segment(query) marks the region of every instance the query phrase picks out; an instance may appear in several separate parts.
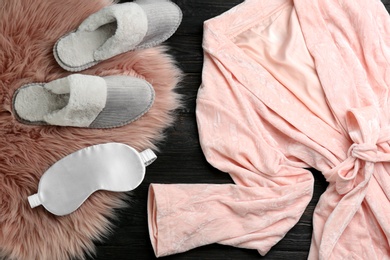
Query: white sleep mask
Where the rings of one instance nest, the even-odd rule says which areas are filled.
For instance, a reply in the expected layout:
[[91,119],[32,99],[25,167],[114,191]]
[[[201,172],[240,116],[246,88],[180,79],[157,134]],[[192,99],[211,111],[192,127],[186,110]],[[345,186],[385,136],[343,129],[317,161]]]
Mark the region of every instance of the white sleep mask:
[[139,186],[143,180],[145,175],[145,168],[155,160],[156,156],[152,150],[148,149],[140,153],[133,148],[125,144],[119,143],[106,143],[92,146],[79,150],[61,159],[51,166],[42,176],[40,180],[37,193],[28,197],[31,208],[42,205],[50,212],[60,216],[72,213],[93,193],[98,190],[105,190],[117,192],[123,192],[132,190]]

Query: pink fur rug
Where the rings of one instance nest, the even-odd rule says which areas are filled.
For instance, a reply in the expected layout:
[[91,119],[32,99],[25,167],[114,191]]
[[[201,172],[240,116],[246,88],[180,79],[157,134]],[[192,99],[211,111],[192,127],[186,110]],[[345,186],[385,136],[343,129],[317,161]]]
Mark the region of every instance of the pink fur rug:
[[30,209],[26,196],[36,193],[39,180],[44,171],[59,159],[77,150],[91,145],[108,142],[120,142],[128,144],[140,150],[150,147],[156,149],[155,145],[163,136],[163,130],[173,122],[173,112],[179,105],[179,97],[174,91],[181,77],[181,72],[163,47],[154,48],[127,53],[100,64],[81,73],[99,75],[126,74],[144,78],[154,86],[156,93],[156,100],[151,110],[139,120],[123,127],[107,130],[58,127],[44,127],[23,125],[16,121],[12,113],[11,102],[14,91],[23,84],[33,82],[46,82],[69,75],[56,64],[52,54],[52,47],[58,37],[76,28],[78,24],[90,14],[113,2],[109,0],[0,0],[0,189],[0,259],[58,259],[83,258],[86,253],[91,254],[95,250],[94,241],[101,239],[110,231],[110,219],[115,217],[115,209],[126,205],[127,196],[122,193],[104,192],[100,191],[95,193],[73,214],[62,217],[53,216],[42,207]]

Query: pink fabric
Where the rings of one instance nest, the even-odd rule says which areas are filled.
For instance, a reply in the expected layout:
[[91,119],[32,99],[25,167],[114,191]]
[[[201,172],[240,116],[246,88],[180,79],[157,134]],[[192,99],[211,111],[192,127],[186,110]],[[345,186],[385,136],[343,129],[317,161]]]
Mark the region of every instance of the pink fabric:
[[150,185],[149,210],[150,236],[156,255],[161,256],[185,251],[205,244],[216,243],[254,249],[264,255],[296,224],[311,199],[313,190],[313,176],[306,168],[311,167],[321,171],[330,183],[314,212],[312,244],[308,259],[388,259],[390,255],[390,203],[390,151],[389,100],[390,18],[381,2],[376,0],[345,1],[341,0],[248,0],[225,13],[205,23],[204,47],[205,55],[202,86],[199,91],[197,103],[197,117],[202,148],[208,161],[217,168],[230,174],[236,184],[223,185],[203,184],[194,185],[174,184],[168,185],[156,184]]

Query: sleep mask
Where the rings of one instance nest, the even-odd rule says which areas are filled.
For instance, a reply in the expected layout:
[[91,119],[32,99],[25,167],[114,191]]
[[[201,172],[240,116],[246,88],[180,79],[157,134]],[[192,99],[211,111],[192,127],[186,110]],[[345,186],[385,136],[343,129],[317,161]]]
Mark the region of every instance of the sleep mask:
[[29,204],[32,208],[42,205],[50,212],[56,215],[62,216],[71,213],[81,206],[84,201],[93,193],[98,190],[105,190],[117,192],[123,192],[132,190],[139,186],[143,180],[145,175],[145,168],[155,160],[156,156],[152,150],[148,149],[140,153],[133,148],[125,144],[119,143],[107,143],[92,146],[79,150],[61,159],[51,166],[42,176],[40,180],[37,193],[28,197]]

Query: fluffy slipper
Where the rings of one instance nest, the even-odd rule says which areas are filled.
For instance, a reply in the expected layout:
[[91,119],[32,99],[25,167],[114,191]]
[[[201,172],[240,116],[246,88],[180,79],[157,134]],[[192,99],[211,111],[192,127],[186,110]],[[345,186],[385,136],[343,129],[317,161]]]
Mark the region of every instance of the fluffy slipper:
[[37,206],[42,205],[53,214],[62,216],[70,213],[74,211],[93,193],[98,190],[107,190],[117,192],[123,192],[133,190],[141,184],[145,175],[145,167],[152,163],[156,159],[156,155],[149,149],[139,153],[133,148],[127,145],[119,143],[108,143],[91,146],[77,151],[63,158],[50,167],[43,175],[40,180],[37,193],[28,197],[29,204],[33,208]]
[[13,109],[17,120],[25,124],[44,125],[51,125],[96,128],[109,128],[122,126],[136,120],[148,111],[154,102],[154,88],[146,81],[138,78],[127,76],[114,76],[102,77],[77,74],[74,74],[67,77],[55,80],[48,83],[34,83],[23,86],[16,91],[13,98]]
[[131,50],[147,48],[155,46],[165,41],[176,31],[182,20],[182,13],[179,7],[171,1],[165,0],[139,0],[134,2],[119,4],[115,4],[104,8],[90,16],[81,23],[77,30],[66,35],[59,39],[54,46],[53,53],[59,65],[66,70],[75,72],[83,70],[95,65],[102,61]]

